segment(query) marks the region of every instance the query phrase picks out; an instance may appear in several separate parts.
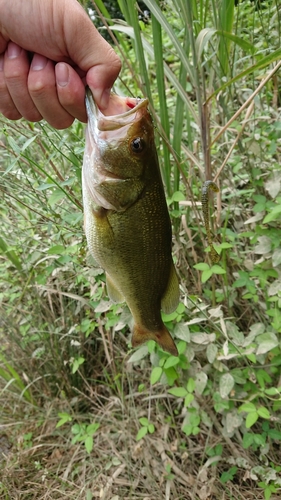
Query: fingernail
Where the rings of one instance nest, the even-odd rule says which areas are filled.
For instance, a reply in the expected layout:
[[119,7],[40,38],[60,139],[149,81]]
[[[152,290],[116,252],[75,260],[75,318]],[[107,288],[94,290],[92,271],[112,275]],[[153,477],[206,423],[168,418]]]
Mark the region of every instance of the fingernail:
[[100,107],[102,110],[106,109],[109,103],[110,96],[111,90],[111,89],[109,88],[105,90],[104,91],[101,96],[100,101]]
[[31,65],[31,69],[37,71],[44,69],[48,61],[47,58],[39,54],[34,54]]
[[58,63],[55,68],[55,72],[57,84],[61,87],[66,87],[69,82],[69,70],[67,65],[63,63]]
[[3,71],[4,67],[4,56],[2,55],[0,55],[0,71]]
[[8,58],[12,59],[17,58],[20,54],[22,50],[22,48],[18,46],[18,45],[13,42],[9,42],[7,52]]

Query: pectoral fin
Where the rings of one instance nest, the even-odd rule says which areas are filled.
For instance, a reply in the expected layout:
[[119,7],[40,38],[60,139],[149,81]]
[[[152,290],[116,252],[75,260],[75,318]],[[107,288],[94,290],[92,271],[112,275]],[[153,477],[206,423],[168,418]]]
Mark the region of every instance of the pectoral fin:
[[106,275],[106,282],[107,292],[109,297],[113,302],[117,303],[121,303],[125,301],[124,297],[123,296],[119,290],[116,287],[114,283],[108,274],[107,272]]
[[138,179],[133,180],[131,179],[119,179],[107,177],[103,180],[101,180],[92,188],[95,198],[99,200],[102,206],[113,209],[117,211],[123,211],[135,203],[140,196],[144,188],[144,185],[142,181]]
[[162,328],[155,332],[147,330],[143,326],[135,324],[133,329],[132,344],[133,347],[136,347],[140,345],[149,340],[153,340],[164,350],[175,356],[178,356],[178,351],[176,346],[169,332],[163,323]]
[[170,274],[166,290],[161,300],[161,308],[164,313],[169,314],[175,310],[178,305],[180,292],[179,289],[179,282],[173,262],[171,262]]

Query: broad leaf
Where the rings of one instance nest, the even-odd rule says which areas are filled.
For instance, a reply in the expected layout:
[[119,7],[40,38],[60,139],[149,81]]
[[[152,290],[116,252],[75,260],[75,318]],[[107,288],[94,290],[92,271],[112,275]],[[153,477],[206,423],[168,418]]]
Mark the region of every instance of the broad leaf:
[[224,373],[220,378],[219,386],[220,394],[222,398],[226,398],[229,394],[233,388],[235,383],[233,376],[229,373]]
[[158,382],[162,374],[163,370],[161,367],[154,367],[151,373],[150,381],[151,385],[153,385]]
[[268,332],[257,336],[256,339],[258,346],[256,353],[257,355],[266,353],[273,349],[274,347],[278,346],[279,342],[277,337],[274,333],[270,332]]

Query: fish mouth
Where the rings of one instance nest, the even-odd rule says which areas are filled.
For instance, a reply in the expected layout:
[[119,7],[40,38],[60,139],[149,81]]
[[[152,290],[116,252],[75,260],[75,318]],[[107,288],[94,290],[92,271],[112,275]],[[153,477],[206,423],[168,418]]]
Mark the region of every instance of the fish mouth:
[[110,99],[111,101],[107,110],[107,114],[106,115],[101,112],[95,102],[91,91],[88,86],[86,90],[86,107],[89,127],[94,136],[100,131],[111,131],[119,129],[134,122],[137,115],[141,115],[145,113],[149,102],[147,98],[127,98],[118,96],[112,93]]

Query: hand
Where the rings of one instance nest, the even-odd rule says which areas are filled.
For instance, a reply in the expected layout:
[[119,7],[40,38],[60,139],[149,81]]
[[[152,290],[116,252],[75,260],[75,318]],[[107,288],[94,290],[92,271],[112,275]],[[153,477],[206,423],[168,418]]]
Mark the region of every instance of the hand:
[[40,121],[43,117],[55,128],[62,129],[71,125],[75,118],[87,122],[84,100],[86,83],[91,88],[96,102],[103,112],[107,107],[111,88],[120,71],[121,65],[119,58],[109,44],[102,38],[85,12],[76,0],[0,0],[0,112],[9,119],[16,120],[22,117],[30,121]]

